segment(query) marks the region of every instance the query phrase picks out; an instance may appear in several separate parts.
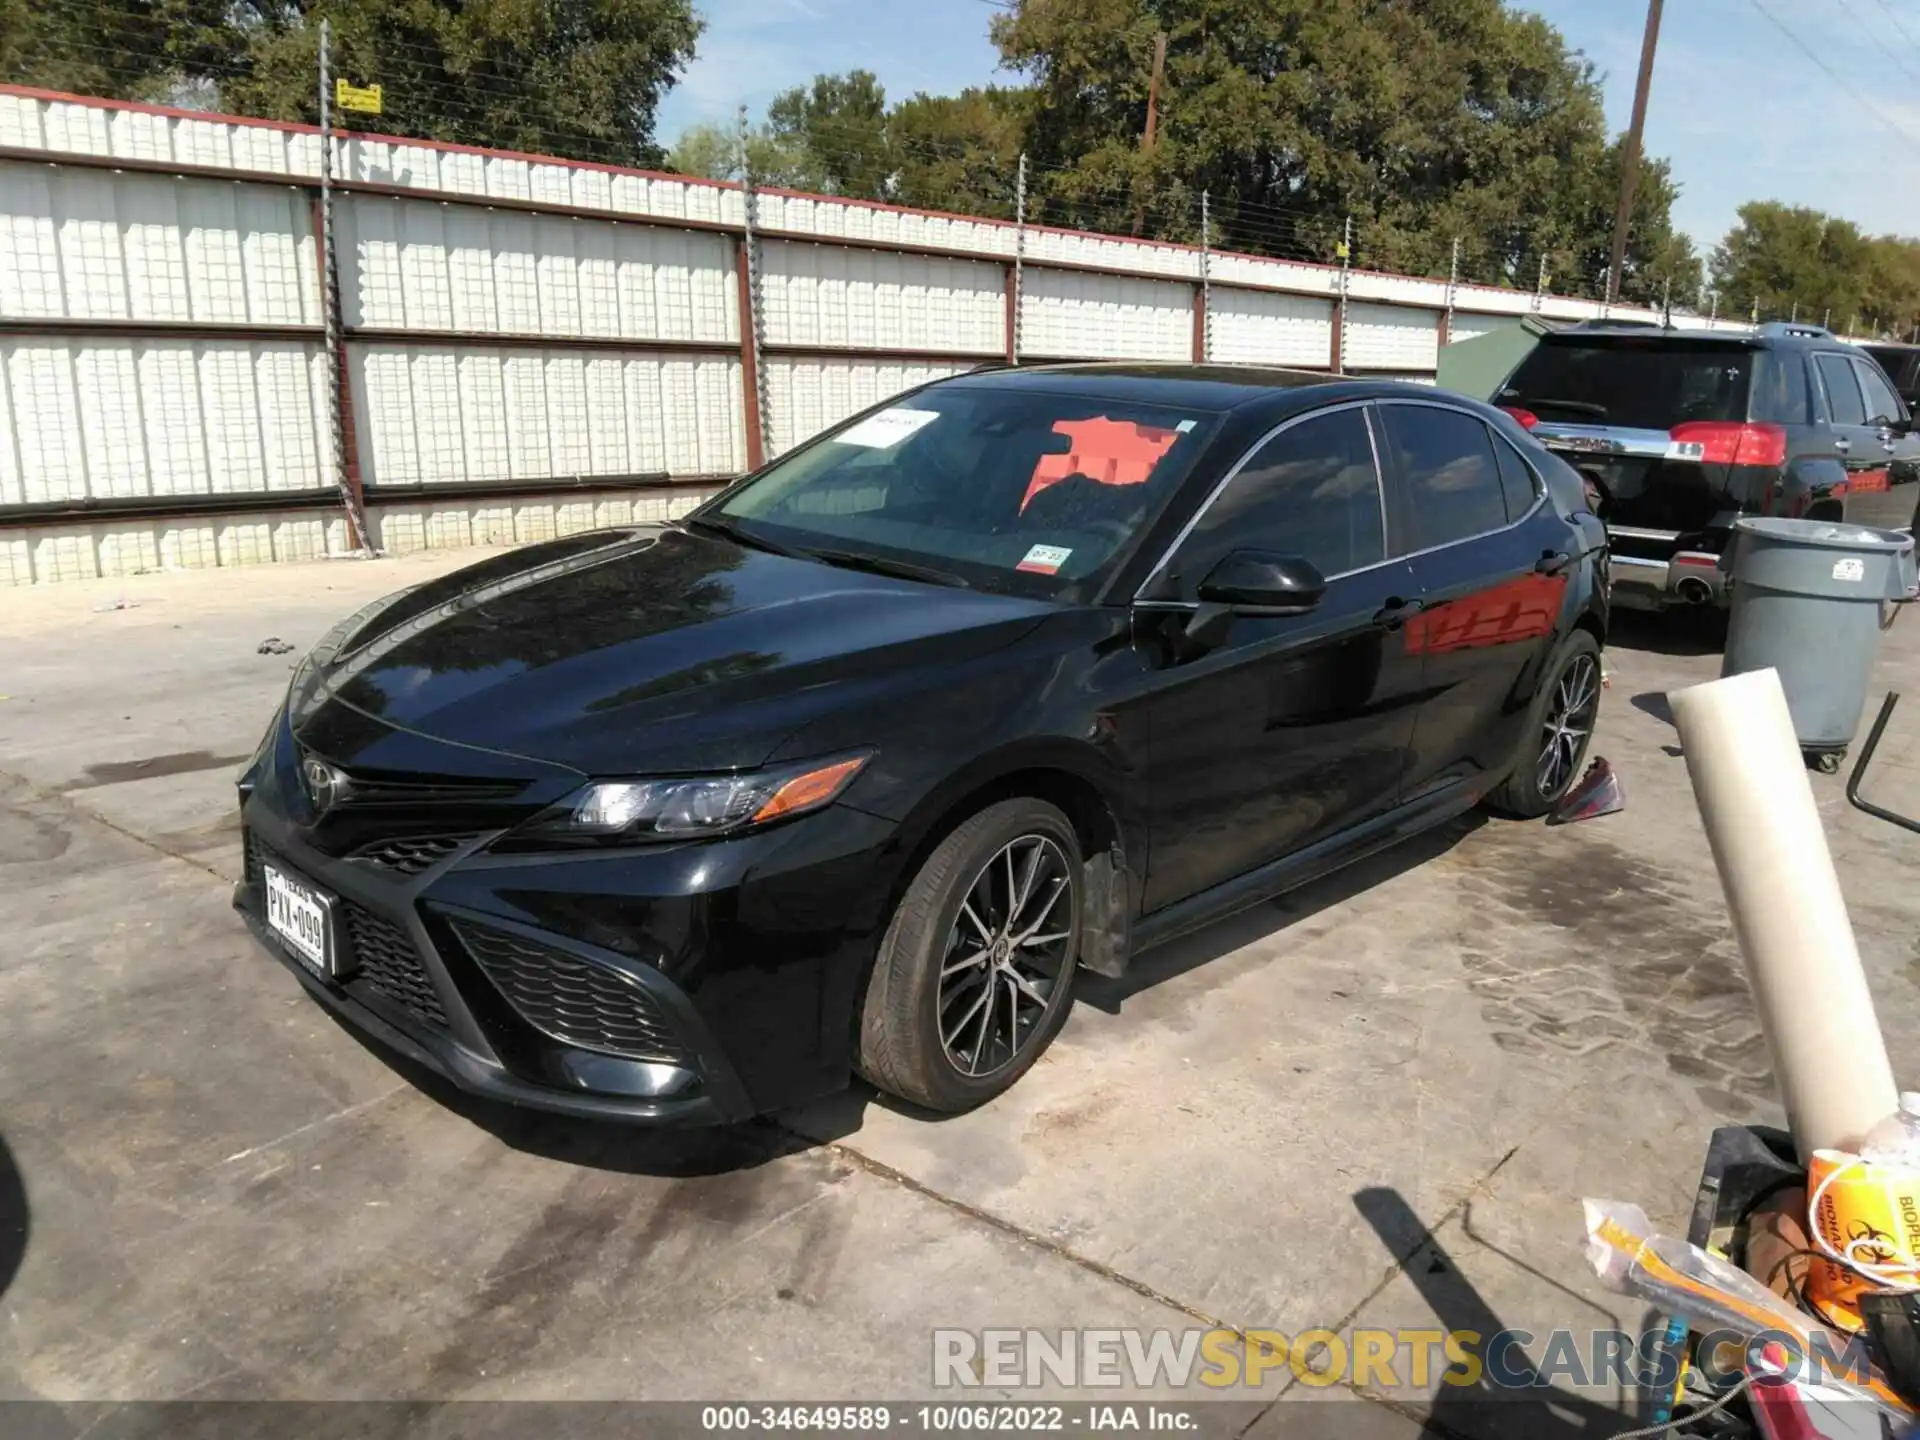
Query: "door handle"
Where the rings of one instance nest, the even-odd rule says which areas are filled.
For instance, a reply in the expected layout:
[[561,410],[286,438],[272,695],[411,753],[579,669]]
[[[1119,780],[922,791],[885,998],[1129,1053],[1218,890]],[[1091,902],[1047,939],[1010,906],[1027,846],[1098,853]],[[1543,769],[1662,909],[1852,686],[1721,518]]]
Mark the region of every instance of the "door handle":
[[1839,436],[1834,438],[1833,443],[1834,449],[1844,456],[1851,451],[1851,441],[1847,437]]
[[1420,600],[1403,600],[1393,597],[1373,616],[1374,626],[1389,631],[1397,630],[1410,618],[1424,610],[1425,604]]
[[1536,573],[1546,576],[1556,575],[1565,571],[1573,561],[1570,553],[1558,551],[1547,551],[1539,558],[1533,567]]
[[1891,430],[1883,428],[1877,432],[1877,436],[1883,447],[1890,453],[1896,449],[1896,438]]

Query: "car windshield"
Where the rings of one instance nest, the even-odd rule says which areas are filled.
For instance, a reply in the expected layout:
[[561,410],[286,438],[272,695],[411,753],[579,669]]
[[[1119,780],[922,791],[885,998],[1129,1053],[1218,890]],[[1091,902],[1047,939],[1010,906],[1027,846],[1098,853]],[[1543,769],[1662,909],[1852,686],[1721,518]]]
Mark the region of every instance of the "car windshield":
[[1544,420],[1667,431],[1685,422],[1744,420],[1754,352],[1734,345],[1678,342],[1667,338],[1567,337],[1544,341],[1519,365],[1497,402],[1531,411]]
[[777,463],[695,520],[729,527],[744,540],[848,564],[1016,593],[1056,597],[1096,584],[1168,502],[1212,431],[1218,416],[1209,412],[991,385],[946,385],[914,393],[817,440]]

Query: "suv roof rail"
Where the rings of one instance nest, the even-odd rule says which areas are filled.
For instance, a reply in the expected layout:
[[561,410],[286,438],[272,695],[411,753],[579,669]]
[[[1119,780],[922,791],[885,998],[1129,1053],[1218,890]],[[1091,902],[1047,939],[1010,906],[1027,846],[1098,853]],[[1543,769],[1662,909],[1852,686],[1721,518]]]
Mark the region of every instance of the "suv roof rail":
[[1761,324],[1755,333],[1771,337],[1786,337],[1833,340],[1835,336],[1826,327],[1806,322],[1785,322],[1773,321]]
[[1575,322],[1569,329],[1658,329],[1667,328],[1659,321],[1645,320],[1630,318],[1591,318]]

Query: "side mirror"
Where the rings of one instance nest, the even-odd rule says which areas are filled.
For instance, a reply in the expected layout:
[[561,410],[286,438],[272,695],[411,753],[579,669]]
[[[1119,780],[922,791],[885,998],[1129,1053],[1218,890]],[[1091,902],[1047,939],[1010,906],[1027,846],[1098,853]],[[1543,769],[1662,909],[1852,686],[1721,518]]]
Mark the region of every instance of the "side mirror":
[[1222,559],[1199,585],[1198,597],[1202,604],[1225,606],[1232,610],[1267,615],[1301,614],[1313,610],[1324,597],[1327,581],[1314,565],[1299,556],[1238,549]]

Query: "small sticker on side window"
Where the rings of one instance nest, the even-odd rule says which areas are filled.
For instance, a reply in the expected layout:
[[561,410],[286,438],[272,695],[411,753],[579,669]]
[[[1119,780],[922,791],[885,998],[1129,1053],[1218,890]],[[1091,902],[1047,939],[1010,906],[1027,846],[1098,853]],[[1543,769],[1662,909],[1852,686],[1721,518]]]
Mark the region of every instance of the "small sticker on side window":
[[835,443],[878,449],[890,448],[909,438],[927,425],[940,418],[937,411],[893,407],[870,416],[832,438]]
[[1073,552],[1070,548],[1046,545],[1033,545],[1015,569],[1022,572],[1049,575],[1055,575]]

